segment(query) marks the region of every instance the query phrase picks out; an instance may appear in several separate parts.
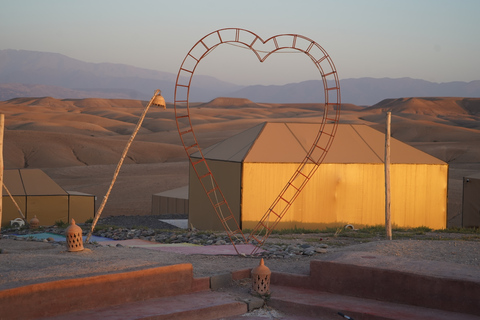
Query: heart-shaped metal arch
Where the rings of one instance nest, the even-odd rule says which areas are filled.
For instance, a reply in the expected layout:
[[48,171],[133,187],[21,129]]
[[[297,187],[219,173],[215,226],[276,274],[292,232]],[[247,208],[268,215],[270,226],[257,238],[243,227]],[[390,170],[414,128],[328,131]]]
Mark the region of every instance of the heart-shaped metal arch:
[[[256,247],[252,253],[261,247],[308,182],[324,159],[333,141],[338,125],[340,113],[340,88],[338,76],[333,62],[324,49],[316,42],[306,37],[295,34],[280,34],[264,40],[254,33],[245,29],[233,28],[226,28],[217,30],[205,36],[194,45],[183,60],[176,79],[174,108],[177,127],[182,143],[189,158],[191,165],[237,252],[233,238],[241,236],[244,241],[255,241]],[[320,73],[323,84],[325,103],[322,122],[312,145],[290,179],[253,230],[248,239],[246,239],[209,167],[196,138],[190,117],[189,98],[191,82],[196,68],[202,59],[218,46],[227,43],[234,43],[244,46],[254,52],[260,62],[264,62],[271,54],[284,49],[292,49],[306,54],[311,60]],[[190,156],[194,153],[198,154],[194,157]],[[327,122],[334,125],[326,126]]]

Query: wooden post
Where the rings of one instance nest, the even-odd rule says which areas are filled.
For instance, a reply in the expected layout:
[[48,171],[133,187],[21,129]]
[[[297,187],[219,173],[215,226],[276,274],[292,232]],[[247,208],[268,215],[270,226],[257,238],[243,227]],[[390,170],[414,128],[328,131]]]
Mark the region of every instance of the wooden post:
[[3,192],[1,192],[3,189],[3,175],[4,171],[3,150],[4,130],[4,114],[0,114],[0,196],[1,194],[0,201],[0,234],[1,232],[1,226],[3,214]]
[[388,240],[392,240],[391,215],[390,207],[391,207],[390,182],[390,147],[391,125],[391,112],[387,112],[386,124],[385,147],[385,156],[384,160],[385,174],[385,219],[386,237]]
[[[97,223],[102,213],[116,180],[125,158],[133,141],[137,134],[151,105],[154,104],[155,99],[159,96],[161,97],[160,90],[156,90],[153,96],[145,108],[138,121],[135,128],[130,137],[124,149],[113,176],[112,180],[108,189],[99,208],[96,213],[89,232],[85,240],[85,244],[89,242],[94,230]],[[167,107],[164,100],[163,105],[164,109]],[[155,105],[159,105],[156,102]]]

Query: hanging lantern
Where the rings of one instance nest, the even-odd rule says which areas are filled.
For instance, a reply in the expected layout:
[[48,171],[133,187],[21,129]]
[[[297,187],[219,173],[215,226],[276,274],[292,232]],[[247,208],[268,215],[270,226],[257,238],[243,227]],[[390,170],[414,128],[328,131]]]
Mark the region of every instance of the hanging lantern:
[[156,90],[154,96],[152,104],[157,106],[164,107],[162,108],[166,109],[166,104],[165,100],[161,94],[161,92],[160,90]]
[[71,219],[71,224],[66,230],[67,250],[71,252],[80,251],[84,250],[83,243],[83,238],[82,229],[78,226],[75,223],[74,219]]
[[39,226],[39,220],[36,216],[36,214],[29,222],[29,228],[32,229],[37,229]]
[[269,268],[264,265],[264,261],[262,257],[259,265],[252,270],[252,289],[256,292],[262,296],[267,295],[269,294],[270,280],[271,272]]

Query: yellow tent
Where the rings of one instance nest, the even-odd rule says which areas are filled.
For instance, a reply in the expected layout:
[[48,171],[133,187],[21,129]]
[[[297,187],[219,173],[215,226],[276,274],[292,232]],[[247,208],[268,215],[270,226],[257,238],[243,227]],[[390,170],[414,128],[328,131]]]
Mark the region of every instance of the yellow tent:
[[[312,229],[352,224],[356,227],[385,224],[384,205],[384,134],[364,125],[340,124],[334,142],[324,161],[276,228],[281,229],[294,227]],[[319,125],[311,123],[262,123],[202,151],[227,201],[242,229],[252,229],[265,213],[303,159],[317,133]],[[446,228],[447,215],[447,199],[448,165],[442,161],[393,138],[391,144],[391,199],[392,224],[399,226],[426,226],[436,229]],[[189,186],[189,223],[199,229],[223,230],[223,228],[191,167]]]
[[[15,169],[15,170],[4,170],[4,183],[20,208],[27,222],[35,216],[39,219],[41,225],[46,226],[53,225],[57,221],[69,222],[72,218],[79,223],[83,223],[88,219],[93,218],[95,209],[95,198],[93,195],[64,190],[49,177],[41,169]],[[13,219],[21,217],[14,203],[6,191],[2,187],[3,204],[2,227],[8,226]]]

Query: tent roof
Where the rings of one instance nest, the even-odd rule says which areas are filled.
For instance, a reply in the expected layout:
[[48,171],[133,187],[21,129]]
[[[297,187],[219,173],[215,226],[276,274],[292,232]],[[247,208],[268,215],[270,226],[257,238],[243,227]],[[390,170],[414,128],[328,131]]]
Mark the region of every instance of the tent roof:
[[[4,170],[4,183],[12,195],[67,195],[67,192],[64,190],[40,169],[17,169],[13,170]],[[2,187],[2,194],[7,196],[7,194]]]
[[476,179],[480,179],[480,172],[476,173],[475,173],[465,176],[465,178]]
[[159,196],[175,198],[184,199],[188,199],[188,197],[189,185],[178,188],[169,190],[159,193],[154,194],[154,196]]
[[[206,159],[210,159],[237,162],[255,162],[266,163],[270,162],[281,163],[298,163],[302,161],[317,135],[319,123],[273,123],[265,122],[209,147],[202,151]],[[339,124],[334,141],[323,163],[383,163],[384,156],[385,134],[365,125]],[[400,163],[446,164],[446,163],[430,155],[396,139],[391,138],[391,163]],[[328,123],[325,131],[332,131],[327,127],[333,125]]]

